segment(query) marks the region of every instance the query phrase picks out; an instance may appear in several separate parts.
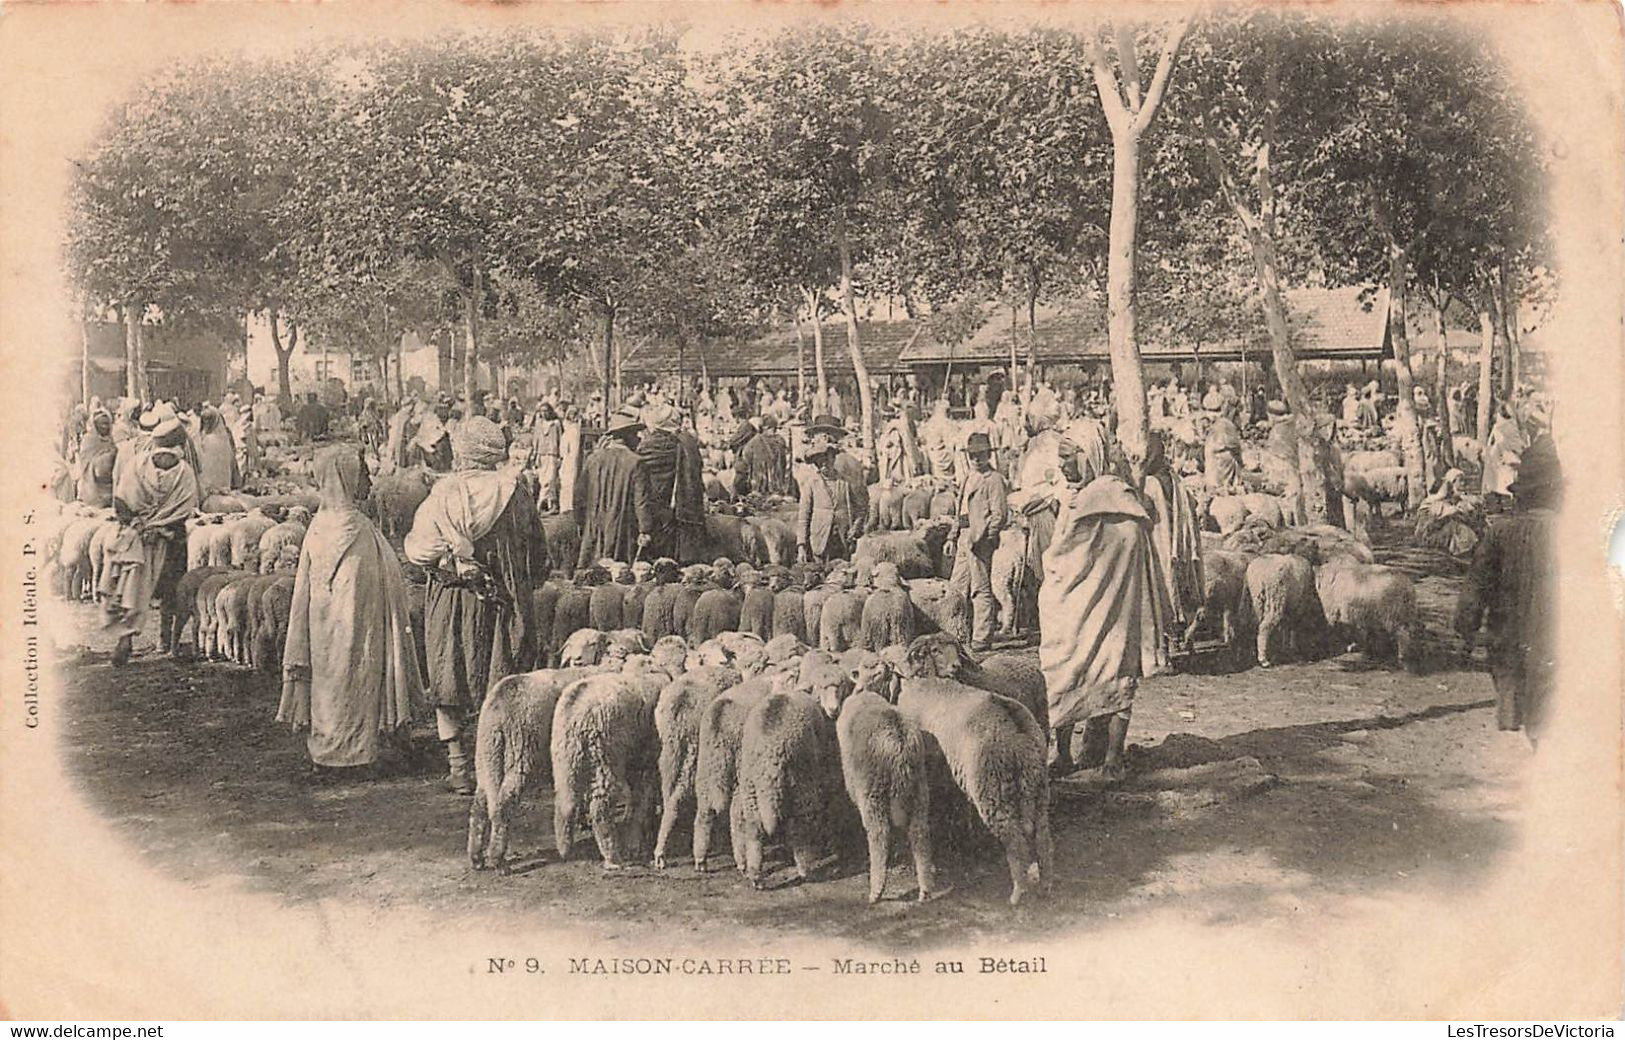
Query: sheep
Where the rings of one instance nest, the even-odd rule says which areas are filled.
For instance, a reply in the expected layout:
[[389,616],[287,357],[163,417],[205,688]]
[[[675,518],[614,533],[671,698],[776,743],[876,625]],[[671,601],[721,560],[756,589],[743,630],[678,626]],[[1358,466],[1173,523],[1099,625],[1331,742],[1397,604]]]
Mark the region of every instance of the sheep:
[[211,568],[217,572],[199,582],[194,602],[195,614],[198,620],[197,650],[199,657],[211,660],[222,646],[217,602],[220,591],[232,579],[246,572]]
[[1189,646],[1200,628],[1214,618],[1220,620],[1222,641],[1228,646],[1234,645],[1237,628],[1237,617],[1245,592],[1245,575],[1252,558],[1245,553],[1222,550],[1203,550],[1203,600],[1183,634],[1183,641]]
[[1269,652],[1275,636],[1279,631],[1286,652],[1307,649],[1306,638],[1313,638],[1322,612],[1316,596],[1313,573],[1310,564],[1300,556],[1288,554],[1264,554],[1249,562],[1245,575],[1250,626],[1256,624],[1256,651],[1260,667],[1269,667],[1274,663]]
[[605,633],[604,661],[623,663],[636,656],[647,655],[651,647],[639,629],[621,628]]
[[1344,474],[1380,469],[1396,468],[1402,466],[1402,459],[1397,451],[1385,450],[1365,450],[1348,452],[1343,459]]
[[850,568],[838,567],[831,574],[832,589],[821,605],[818,647],[836,655],[850,647],[862,644],[862,621],[865,599],[864,591],[853,588],[853,576]]
[[1247,506],[1240,496],[1230,495],[1217,495],[1210,499],[1207,512],[1220,533],[1228,535],[1240,529],[1247,516]]
[[216,598],[216,644],[229,662],[248,665],[250,659],[248,640],[249,621],[248,608],[249,583],[261,577],[251,572],[234,572],[232,577],[223,584]]
[[1048,732],[1048,706],[1046,688],[1041,670],[1030,656],[1012,652],[993,653],[978,661],[965,650],[962,644],[940,633],[920,636],[909,644],[907,659],[911,664],[910,674],[955,680],[972,687],[1009,698],[1026,708],[1044,732]]
[[508,827],[528,787],[537,779],[552,775],[551,750],[555,708],[564,687],[595,672],[591,667],[543,670],[505,676],[487,691],[479,716],[473,755],[476,789],[470,806],[467,845],[469,864],[476,870],[492,867],[505,876],[509,871],[507,860]]
[[872,567],[876,563],[887,561],[894,563],[904,579],[927,578],[941,575],[944,565],[944,550],[952,525],[946,522],[932,521],[913,531],[873,532],[865,534],[858,539],[852,562],[867,560]]
[[596,567],[576,573],[577,583],[562,584],[556,603],[550,633],[554,647],[562,647],[572,634],[579,630],[591,627],[590,605],[593,585],[597,580]]
[[719,513],[708,513],[704,520],[705,545],[712,550],[712,555],[725,557],[731,560],[738,560],[751,558],[745,543],[745,532],[750,526],[743,518]]
[[776,689],[751,706],[743,724],[738,759],[739,810],[733,824],[744,829],[745,874],[755,888],[763,887],[762,862],[764,841],[782,834],[790,848],[796,875],[803,880],[810,879],[822,847],[827,844],[829,802],[838,795],[839,754],[830,709],[836,709],[850,683],[831,658],[810,659],[801,669],[801,683],[827,695],[818,697],[800,690]]
[[759,556],[764,557],[753,561],[759,566],[788,566],[794,563],[796,558],[796,536],[792,526],[782,519],[775,517],[756,516],[749,518],[749,523],[755,532],[755,540]]
[[956,518],[958,512],[959,504],[958,494],[954,489],[946,488],[937,491],[931,498],[929,509],[929,518],[933,521]]
[[935,489],[927,482],[922,482],[904,492],[902,504],[901,529],[913,530],[920,522],[931,518],[930,508]]
[[274,580],[261,594],[259,615],[254,624],[254,649],[250,654],[261,670],[274,673],[279,669],[286,639],[295,579],[289,575],[276,575]]
[[821,570],[814,565],[808,565],[806,569],[806,583],[802,598],[804,611],[805,641],[814,646],[820,645],[820,629],[824,602],[835,590],[833,583],[833,568],[829,581],[825,581]]
[[1316,569],[1315,587],[1327,623],[1333,631],[1350,636],[1367,657],[1387,657],[1389,651],[1410,670],[1418,669],[1423,626],[1418,613],[1414,587],[1410,578],[1394,568],[1339,559]]
[[557,515],[543,515],[539,517],[549,555],[555,568],[566,574],[577,564],[580,546],[580,534],[573,515],[568,513]]
[[602,673],[577,680],[564,688],[555,707],[550,745],[554,792],[554,838],[560,859],[570,858],[576,822],[584,810],[592,829],[605,870],[620,870],[630,858],[641,854],[644,839],[655,808],[658,747],[652,719],[659,686],[649,680]]
[[674,627],[674,634],[687,635],[694,618],[694,604],[699,602],[710,576],[710,567],[704,564],[690,564],[682,570],[682,580],[674,585],[671,595],[671,623]]
[[732,589],[734,573],[731,563],[723,558],[711,567],[711,585],[700,592],[689,618],[687,632],[690,643],[701,643],[724,632],[737,631],[740,619],[742,597]]
[[628,627],[642,627],[643,607],[649,592],[654,588],[653,579],[653,565],[648,561],[639,560],[633,563],[630,568],[631,582],[623,586],[623,597],[622,616],[623,624]]
[[878,486],[872,489],[869,498],[868,531],[891,531],[907,529],[904,520],[904,501],[908,490],[900,486]]
[[535,667],[540,668],[555,663],[558,642],[554,637],[554,625],[558,601],[562,592],[562,586],[554,581],[548,580],[535,585],[532,594],[532,615],[535,628]]
[[991,562],[990,576],[999,615],[998,631],[1008,634],[1015,630],[1018,608],[1027,572],[1028,532],[1024,524],[1014,517],[1013,522],[1001,531]]
[[607,632],[624,627],[624,611],[625,599],[624,586],[616,582],[594,584],[589,593],[588,615],[590,626]]
[[418,508],[427,497],[435,479],[435,474],[419,466],[372,477],[368,501],[369,510],[384,537],[392,541],[403,536],[411,529]]
[[229,544],[230,566],[239,569],[251,569],[257,567],[259,560],[259,544],[265,533],[277,524],[278,520],[267,513],[263,507],[257,507],[229,525]]
[[1395,466],[1368,468],[1356,471],[1345,470],[1343,486],[1345,496],[1359,503],[1364,503],[1380,518],[1383,502],[1406,503],[1408,495],[1408,476],[1404,466]]
[[760,572],[746,565],[741,565],[737,573],[742,592],[738,631],[752,633],[765,642],[773,636],[773,618],[775,602],[774,592],[763,586]]
[[675,561],[663,557],[654,564],[653,573],[654,586],[645,595],[641,619],[641,629],[652,643],[668,636],[686,634],[686,624],[682,629],[678,628],[675,617],[679,587],[676,583],[679,574]]
[[653,864],[656,869],[666,868],[666,849],[679,813],[694,802],[701,720],[706,707],[725,691],[741,683],[740,672],[726,663],[695,668],[680,675],[662,689],[655,707],[654,722],[660,745],[659,768],[662,814],[654,851]]
[[246,513],[249,507],[247,501],[241,496],[219,493],[206,496],[201,503],[201,510],[208,513]]
[[595,665],[602,661],[608,653],[608,636],[601,631],[590,628],[580,628],[571,633],[561,645],[559,652],[560,667],[577,667]]
[[258,549],[259,571],[263,574],[272,572],[281,556],[284,547],[290,545],[302,545],[307,525],[296,517],[303,511],[296,507],[289,510],[289,518],[270,528],[262,535]]
[[1258,520],[1272,529],[1278,530],[1283,527],[1284,518],[1281,500],[1277,496],[1260,493],[1248,493],[1239,497],[1247,512],[1247,521]]
[[806,653],[809,647],[790,633],[775,636],[765,644],[763,649],[764,657],[768,664],[774,666],[781,665]]
[[745,870],[744,829],[734,817],[738,808],[735,803],[738,758],[745,719],[751,707],[772,692],[775,685],[794,673],[799,659],[794,659],[781,666],[782,670],[743,681],[714,698],[705,708],[701,717],[696,762],[695,796],[696,808],[693,830],[693,862],[696,873],[709,870],[708,853],[716,820],[720,817],[728,820],[735,867],[741,872]]
[[791,576],[781,567],[769,578],[774,597],[771,631],[772,639],[784,636],[792,637],[801,642],[806,642],[807,614],[802,587],[791,585]]
[[930,790],[925,737],[918,723],[873,692],[854,692],[841,705],[835,728],[846,792],[856,804],[868,842],[869,904],[878,903],[884,893],[893,827],[905,829],[915,868],[920,902],[945,894],[933,888],[934,875],[929,820]]
[[246,601],[246,623],[245,640],[248,663],[257,670],[264,671],[265,669],[259,637],[259,628],[263,619],[263,600],[265,592],[283,576],[274,574],[272,575],[256,575],[247,584]]
[[896,655],[897,650],[907,649],[894,644],[881,651],[870,650],[862,647],[853,647],[841,654],[837,660],[850,681],[853,693],[866,692],[877,694],[890,701],[895,701],[899,674],[896,665],[900,660]]
[[888,645],[910,643],[917,633],[916,612],[894,564],[885,562],[877,565],[874,576],[875,587],[864,602],[861,614],[860,643],[866,649],[877,651]]
[[963,592],[953,587],[948,580],[940,578],[911,580],[907,587],[909,598],[915,610],[918,631],[922,633],[941,632],[961,644],[968,644],[971,637],[970,609]]
[[[213,532],[209,528],[218,518],[206,517],[194,517],[186,522],[187,542],[187,571],[202,569],[209,566],[209,549]],[[256,554],[254,566],[258,566],[258,558]]]
[[178,654],[182,635],[188,624],[194,623],[193,640],[194,651],[200,650],[203,645],[198,633],[205,622],[198,608],[198,599],[201,585],[208,579],[215,576],[229,573],[228,569],[203,567],[187,571],[172,587],[168,596],[168,606],[162,610],[172,617],[172,640],[169,648],[172,655]]
[[90,555],[90,547],[96,531],[103,521],[100,516],[81,516],[72,520],[64,527],[57,558],[64,575],[64,597],[71,600],[87,598],[87,584],[92,578],[94,571]]
[[950,775],[988,829],[1004,847],[1012,884],[1010,905],[1019,905],[1031,885],[1046,886],[1053,875],[1049,807],[1049,784],[1046,763],[1047,735],[1027,709],[1015,701],[948,679],[912,675],[903,679],[897,706],[934,740],[933,754],[939,754]]

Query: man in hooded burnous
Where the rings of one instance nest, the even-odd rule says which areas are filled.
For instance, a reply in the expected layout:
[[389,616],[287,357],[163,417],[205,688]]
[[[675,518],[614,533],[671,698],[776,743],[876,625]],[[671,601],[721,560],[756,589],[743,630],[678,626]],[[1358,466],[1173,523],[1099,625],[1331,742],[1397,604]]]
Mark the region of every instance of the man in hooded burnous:
[[[638,482],[641,478],[638,453],[632,447],[642,429],[641,418],[635,409],[623,406],[610,416],[606,431],[585,460],[571,496],[579,534],[579,549],[575,567],[586,568],[602,558],[630,562],[640,555],[641,538],[636,503]],[[652,554],[642,550],[642,558],[653,560]]]
[[704,555],[704,477],[699,440],[681,428],[679,410],[667,403],[658,403],[647,409],[646,422],[649,428],[638,449],[640,477],[637,487],[636,510],[644,556],[656,558],[670,556],[682,562],[694,562]]
[[438,735],[448,748],[448,787],[459,794],[474,792],[465,741],[473,736],[473,721],[492,682],[529,667],[534,657],[533,588],[549,571],[549,558],[535,503],[517,467],[506,465],[509,447],[499,426],[478,415],[460,421],[453,436],[453,471],[436,483],[417,512],[404,544],[406,558],[427,571],[424,623],[430,699],[435,703]]
[[1548,701],[1555,672],[1555,598],[1556,576],[1553,540],[1562,481],[1560,465],[1550,436],[1536,438],[1523,454],[1517,476],[1511,484],[1512,512],[1492,520],[1475,554],[1458,601],[1454,628],[1471,646],[1481,626],[1487,628],[1489,665],[1496,692],[1498,728],[1507,732],[1521,729],[1533,746],[1549,718]]
[[1040,663],[1045,678],[1050,721],[1055,737],[1053,771],[1063,775],[1073,770],[1072,739],[1076,724],[1085,724],[1081,766],[1100,767],[1105,778],[1116,780],[1126,774],[1125,741],[1134,698],[1140,678],[1153,674],[1157,664],[1166,609],[1164,587],[1158,576],[1153,545],[1153,520],[1140,493],[1106,466],[1106,447],[1097,424],[1072,425],[1063,434],[1060,450],[1070,487],[1060,495],[1060,509],[1051,541],[1043,556],[1044,579],[1040,589]]
[[113,489],[113,505],[120,529],[109,550],[101,584],[106,606],[106,630],[118,638],[111,662],[116,668],[127,662],[133,650],[133,639],[143,629],[152,601],[163,596],[185,570],[186,521],[198,511],[201,499],[196,473],[181,460],[187,432],[178,418],[169,418],[152,429],[151,447],[132,457],[129,464],[118,470]]

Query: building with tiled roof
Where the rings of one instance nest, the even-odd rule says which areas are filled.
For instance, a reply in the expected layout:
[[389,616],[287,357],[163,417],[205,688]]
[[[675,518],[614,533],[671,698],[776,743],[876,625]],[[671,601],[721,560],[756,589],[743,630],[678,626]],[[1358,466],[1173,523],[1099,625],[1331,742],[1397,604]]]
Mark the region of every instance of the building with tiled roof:
[[[636,379],[679,374],[696,376],[703,372],[712,378],[744,376],[792,376],[798,371],[798,343],[794,327],[774,328],[750,340],[722,340],[688,345],[682,350],[669,340],[647,340],[626,348],[622,356],[623,378]],[[919,320],[859,321],[859,334],[863,355],[871,375],[890,375],[908,370],[899,360],[905,351],[933,341],[926,323]],[[847,341],[847,329],[844,320],[827,320],[822,329],[826,371],[833,376],[853,374]],[[800,348],[802,363],[810,374],[814,363],[814,344],[811,326],[803,326]]]

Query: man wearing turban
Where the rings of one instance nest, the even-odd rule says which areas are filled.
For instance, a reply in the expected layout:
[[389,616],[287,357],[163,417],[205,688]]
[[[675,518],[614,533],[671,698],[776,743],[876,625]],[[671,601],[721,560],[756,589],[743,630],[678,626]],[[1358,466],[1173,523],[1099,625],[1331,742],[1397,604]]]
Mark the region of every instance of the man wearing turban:
[[406,558],[428,572],[424,617],[430,699],[435,703],[438,735],[448,748],[448,787],[459,794],[473,793],[466,742],[489,685],[505,676],[527,669],[535,657],[532,588],[546,576],[551,562],[534,500],[515,467],[507,466],[508,446],[500,427],[481,415],[460,421],[452,437],[453,472],[436,483],[418,510],[404,544]]

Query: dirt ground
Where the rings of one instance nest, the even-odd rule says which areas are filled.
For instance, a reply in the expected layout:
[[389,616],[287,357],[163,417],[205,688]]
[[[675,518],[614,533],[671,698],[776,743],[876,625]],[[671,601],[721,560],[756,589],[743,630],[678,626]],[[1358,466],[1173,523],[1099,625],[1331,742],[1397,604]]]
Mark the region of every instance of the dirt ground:
[[[957,887],[947,898],[923,905],[910,901],[913,880],[901,857],[891,869],[886,902],[867,907],[861,855],[826,880],[793,886],[779,860],[772,891],[755,892],[731,870],[696,876],[685,856],[663,873],[644,868],[603,875],[588,840],[566,864],[551,853],[550,791],[527,802],[513,837],[520,868],[509,878],[469,869],[464,854],[468,800],[444,792],[431,739],[386,778],[322,786],[308,780],[302,742],[273,721],[279,692],[272,679],[231,665],[178,663],[141,653],[121,672],[108,667],[105,646],[65,646],[65,760],[91,802],[132,845],[182,879],[229,879],[297,903],[335,898],[381,907],[429,907],[500,918],[591,925],[611,939],[653,928],[694,941],[724,939],[743,928],[818,935],[899,951],[950,942],[1048,933],[1170,907],[1208,925],[1338,913],[1371,897],[1461,890],[1485,877],[1518,826],[1520,781],[1531,755],[1520,736],[1495,731],[1489,678],[1443,637],[1461,566],[1434,554],[1389,550],[1380,556],[1415,573],[1434,646],[1433,665],[1421,676],[1372,665],[1357,655],[1229,673],[1174,675],[1145,683],[1133,713],[1134,777],[1113,791],[1085,783],[1058,785],[1052,814],[1058,875],[1050,895],[1013,910],[1002,856],[942,864]],[[59,605],[82,634],[94,631],[91,607]]]

